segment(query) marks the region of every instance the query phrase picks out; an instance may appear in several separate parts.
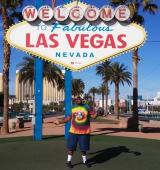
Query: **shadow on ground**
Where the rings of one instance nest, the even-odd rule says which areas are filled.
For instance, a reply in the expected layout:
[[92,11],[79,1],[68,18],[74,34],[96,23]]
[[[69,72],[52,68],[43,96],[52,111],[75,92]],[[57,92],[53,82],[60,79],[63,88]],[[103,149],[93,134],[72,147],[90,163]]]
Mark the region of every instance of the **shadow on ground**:
[[[95,135],[100,135],[109,134],[121,132],[125,132],[128,130],[124,128],[98,128],[94,131],[92,132],[97,134],[93,134],[93,137]],[[97,133],[98,131],[98,134]],[[100,133],[99,134],[99,132],[100,132]]]
[[57,135],[53,136],[45,136],[44,135],[43,140],[49,140],[57,138],[64,138],[64,135]]
[[[97,135],[95,136],[100,135],[111,134],[121,132],[133,132],[134,134],[134,131],[131,131],[125,128],[97,128],[96,130],[92,132],[93,134],[92,133],[93,136]],[[141,130],[141,132],[146,133],[160,133],[160,128],[158,127],[143,127]]]
[[142,132],[147,133],[160,133],[160,128],[156,127],[143,127],[142,130]]
[[[131,150],[124,146],[118,146],[116,147],[108,148],[94,152],[90,152],[88,155],[92,156],[88,159],[88,162],[91,166],[95,164],[99,164],[106,163],[104,162],[111,160],[109,159],[113,159],[123,153],[135,155],[133,156],[140,156],[141,154],[141,152],[133,151],[129,151]],[[80,162],[75,164],[72,166],[76,166],[82,164],[82,162]]]
[[108,148],[94,152],[88,154],[91,155],[93,155],[93,157],[92,157],[88,160],[90,164],[91,165],[103,163],[109,160],[114,158],[123,153],[132,154],[135,156],[140,156],[141,154],[140,152],[134,151],[129,151],[131,150],[124,146],[118,146],[116,147]]
[[28,131],[34,129],[31,127],[24,127],[26,128],[21,128],[14,130],[16,131],[11,131],[9,132],[10,134],[23,132]]

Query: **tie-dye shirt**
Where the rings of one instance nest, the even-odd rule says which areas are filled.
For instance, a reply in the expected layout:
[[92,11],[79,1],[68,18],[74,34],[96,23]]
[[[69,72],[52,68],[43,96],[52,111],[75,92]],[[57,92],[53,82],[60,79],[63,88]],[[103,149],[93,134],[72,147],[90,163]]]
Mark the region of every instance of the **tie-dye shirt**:
[[89,134],[90,132],[90,115],[95,113],[93,113],[89,111],[89,106],[87,105],[74,105],[72,108],[72,115],[71,122],[70,133],[79,134]]

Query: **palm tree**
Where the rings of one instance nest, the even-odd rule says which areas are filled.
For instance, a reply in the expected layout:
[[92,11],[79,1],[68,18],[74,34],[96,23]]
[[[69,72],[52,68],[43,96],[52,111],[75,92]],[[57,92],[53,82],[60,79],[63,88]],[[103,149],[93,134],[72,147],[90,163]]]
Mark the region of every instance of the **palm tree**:
[[4,100],[4,96],[3,92],[0,92],[0,113],[3,113],[3,106]]
[[[122,4],[128,5],[129,8],[131,12],[131,17],[130,22],[134,22],[139,24],[142,25],[144,24],[145,19],[141,12],[141,15],[140,13],[141,11],[146,12],[150,14],[155,14],[158,9],[158,6],[152,1],[154,0],[136,0],[132,1],[128,0],[111,0],[111,3],[115,5],[119,5]],[[138,98],[138,75],[137,77],[138,69],[138,61],[140,60],[139,57],[138,52],[138,48],[134,50],[133,51],[133,56],[132,54],[133,64],[133,122],[135,123],[132,123],[133,125],[134,126],[130,128],[134,128],[134,130],[138,131],[138,106],[137,102]]]
[[85,86],[84,82],[80,79],[72,79],[72,94],[74,97],[82,95],[84,92]]
[[[44,62],[43,77],[47,79],[47,80],[53,84],[53,86],[57,85],[59,90],[63,88],[64,88],[64,76],[60,69],[55,65],[47,62]],[[34,64],[35,58],[31,57],[24,57],[24,61],[22,63],[18,64],[18,67],[20,67],[19,81],[21,82],[24,81],[22,82],[30,81],[28,82],[33,83],[34,77]]]
[[96,67],[96,73],[97,75],[101,75],[102,76],[103,84],[105,84],[106,88],[105,98],[106,102],[106,107],[105,110],[107,114],[108,112],[108,96],[109,92],[108,91],[109,87],[108,89],[108,84],[110,80],[110,75],[111,67],[110,66],[111,62],[109,61],[105,61],[105,62],[101,64]]
[[131,85],[131,73],[127,71],[127,67],[122,64],[121,64],[117,62],[113,63],[111,65],[111,73],[112,75],[110,80],[112,85],[113,82],[115,86],[115,102],[114,111],[117,116],[117,119],[119,119],[119,85],[122,84],[124,86],[125,81],[128,85]]
[[96,87],[92,87],[89,91],[89,94],[92,94],[93,104],[93,111],[95,107],[95,96],[97,92],[98,94],[98,89]]
[[[3,124],[3,133],[7,133],[9,132],[8,123],[8,114],[9,96],[9,75],[10,61],[10,57],[11,51],[10,46],[7,42],[5,38],[3,40],[3,82],[4,98],[4,102],[3,115],[4,119]],[[6,32],[9,28],[14,22],[15,17],[16,18],[20,20],[22,19],[22,17],[21,13],[16,11],[17,8],[22,5],[23,0],[1,0],[0,3],[0,15],[2,18],[3,29],[4,37],[6,36]]]
[[14,95],[9,95],[9,98],[11,102],[11,108],[12,106],[15,102],[16,96]]
[[[102,96],[102,106],[103,110],[105,110],[104,107],[104,97],[106,94],[109,94],[109,88],[108,90],[105,84],[101,84],[101,85],[98,89],[99,92]],[[107,95],[107,96],[108,96],[109,95]],[[108,103],[107,102],[107,104],[108,104]]]

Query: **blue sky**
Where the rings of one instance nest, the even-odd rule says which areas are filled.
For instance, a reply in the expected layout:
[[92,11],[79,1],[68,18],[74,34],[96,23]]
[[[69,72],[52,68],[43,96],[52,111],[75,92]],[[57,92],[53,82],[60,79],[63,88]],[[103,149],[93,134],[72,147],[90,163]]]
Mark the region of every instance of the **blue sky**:
[[[144,26],[148,34],[148,37],[146,43],[139,50],[139,55],[141,59],[139,63],[138,71],[139,87],[139,94],[143,95],[145,99],[145,97],[153,97],[155,96],[157,91],[160,91],[160,19],[160,12],[159,10],[155,16],[147,14],[144,14],[145,18],[146,21]],[[73,78],[81,78],[85,83],[86,87],[85,91],[87,92],[90,88],[94,86],[97,87],[101,84],[101,79],[98,75],[97,77],[95,70],[96,66],[94,66],[79,72],[77,72],[73,73]],[[10,74],[10,94],[14,94],[15,92],[15,73],[17,68],[17,64],[21,62],[23,57],[27,54],[23,52],[15,49],[12,49],[11,57]],[[130,52],[124,55],[121,55],[111,60],[112,61],[117,61],[126,65],[127,66],[129,71],[132,72],[132,53]],[[0,19],[0,72],[2,72],[3,64],[3,39],[2,24]],[[128,87],[127,85],[120,87],[120,97],[125,98],[128,94],[132,94],[132,87]],[[108,1],[104,0],[85,0],[82,2],[93,4],[99,7],[103,6]],[[111,94],[110,92],[110,97],[113,98],[114,94],[114,87],[112,84],[110,87]],[[25,5],[34,4],[34,0],[30,1],[25,1]],[[57,0],[57,5],[63,4],[63,0]],[[51,0],[47,0],[43,2],[45,3],[43,4],[51,4]],[[155,0],[156,4],[157,2],[160,7],[160,0]]]

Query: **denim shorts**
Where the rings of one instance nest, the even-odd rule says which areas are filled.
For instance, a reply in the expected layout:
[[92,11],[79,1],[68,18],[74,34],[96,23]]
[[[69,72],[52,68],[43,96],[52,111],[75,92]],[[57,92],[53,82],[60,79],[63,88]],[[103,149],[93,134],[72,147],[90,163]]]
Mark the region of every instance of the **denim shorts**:
[[76,150],[77,146],[77,144],[79,144],[80,150],[83,151],[88,151],[90,147],[90,135],[88,134],[77,134],[69,133],[69,135],[67,141],[67,149],[72,151]]

